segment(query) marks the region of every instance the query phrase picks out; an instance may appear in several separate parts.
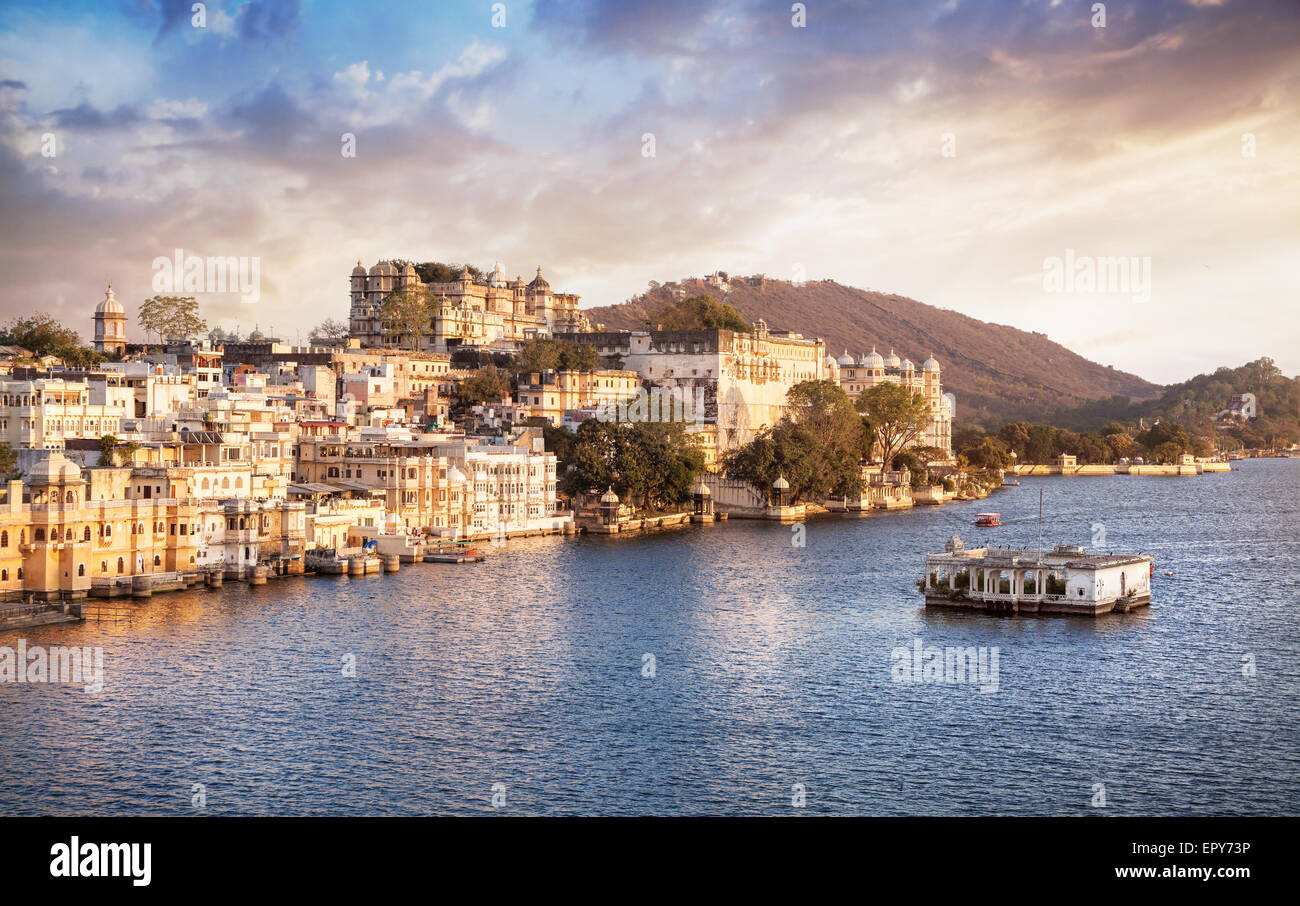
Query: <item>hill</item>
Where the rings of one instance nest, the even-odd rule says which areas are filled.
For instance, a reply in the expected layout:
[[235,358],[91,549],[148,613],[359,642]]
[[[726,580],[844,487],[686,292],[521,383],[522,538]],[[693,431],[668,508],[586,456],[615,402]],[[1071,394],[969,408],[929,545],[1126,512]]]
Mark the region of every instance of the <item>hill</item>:
[[1162,388],[1135,375],[1094,363],[1037,333],[985,322],[901,296],[862,290],[829,281],[809,282],[799,286],[790,282],[760,277],[731,279],[725,289],[694,278],[657,287],[622,304],[584,310],[593,323],[604,323],[608,329],[642,329],[680,298],[706,294],[724,300],[751,320],[764,319],[770,328],[791,330],[826,339],[829,354],[864,354],[874,347],[883,355],[891,349],[918,364],[932,355],[942,364],[944,388],[957,396],[957,419],[996,427],[1007,421],[1034,420],[1102,398],[1146,399],[1155,396]]

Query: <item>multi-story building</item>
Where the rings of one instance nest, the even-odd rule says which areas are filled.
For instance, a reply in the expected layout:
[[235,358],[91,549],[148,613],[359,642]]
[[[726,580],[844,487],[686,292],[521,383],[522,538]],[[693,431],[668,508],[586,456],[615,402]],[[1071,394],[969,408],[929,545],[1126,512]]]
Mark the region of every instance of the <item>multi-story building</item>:
[[562,530],[570,517],[559,510],[556,498],[556,457],[530,445],[492,444],[454,434],[414,434],[408,430],[376,429],[333,435],[300,437],[294,483],[304,490],[373,491],[382,498],[387,513],[408,531],[454,538],[490,537]]
[[928,446],[940,449],[951,455],[951,433],[952,411],[949,399],[943,395],[940,364],[933,357],[927,358],[919,371],[910,360],[899,358],[891,348],[889,356],[881,357],[874,348],[869,354],[856,359],[845,351],[839,358],[827,358],[826,365],[831,378],[837,381],[850,397],[856,399],[862,392],[885,382],[896,383],[924,397],[930,416],[924,434],[916,439],[910,446]]
[[519,416],[544,418],[554,425],[561,425],[566,413],[615,407],[633,397],[641,386],[639,374],[631,370],[599,370],[582,372],[562,370],[519,375],[516,396]]
[[722,453],[746,444],[761,429],[775,425],[787,409],[786,393],[799,382],[826,378],[824,341],[785,331],[770,331],[760,318],[751,334],[719,329],[676,331],[649,330],[590,333],[561,337],[594,345],[604,359],[636,371],[650,387],[670,391],[687,400],[703,399],[703,424],[714,437],[709,444]]
[[34,598],[47,600],[130,593],[132,581],[144,577],[157,587],[180,587],[203,569],[219,569],[242,576],[254,565],[272,565],[277,571],[296,572],[301,568],[305,537],[304,505],[285,501],[203,500],[194,497],[147,495],[133,491],[137,477],[129,466],[83,469],[58,451],[51,451],[34,467],[24,481],[11,481],[0,494],[0,597],[8,600]]
[[[359,260],[350,277],[350,334],[366,347],[408,346],[446,352],[463,347],[512,347],[539,337],[561,332],[580,332],[590,328],[585,316],[578,310],[578,295],[553,292],[538,266],[535,278],[525,285],[521,276],[509,281],[500,264],[480,283],[466,269],[455,282],[423,284],[410,262],[379,261],[367,271]],[[393,335],[382,318],[382,304],[393,292],[405,288],[420,292],[436,302],[427,328],[418,338]]]

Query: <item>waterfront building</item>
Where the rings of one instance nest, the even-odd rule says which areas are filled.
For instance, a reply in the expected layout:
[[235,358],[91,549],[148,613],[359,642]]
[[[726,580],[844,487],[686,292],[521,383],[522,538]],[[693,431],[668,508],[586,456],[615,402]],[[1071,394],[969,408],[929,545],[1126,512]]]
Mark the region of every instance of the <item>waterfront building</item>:
[[702,391],[704,432],[713,435],[708,446],[722,453],[748,443],[761,429],[775,425],[786,411],[788,390],[801,381],[826,378],[824,341],[785,331],[771,331],[761,318],[751,334],[719,329],[676,331],[651,330],[589,333],[561,337],[594,345],[602,357],[637,372],[645,384],[695,400],[697,390]]
[[[562,332],[579,332],[590,329],[586,317],[578,310],[578,295],[553,292],[538,266],[535,278],[525,285],[521,276],[509,281],[500,264],[479,283],[466,269],[455,282],[423,284],[411,262],[379,261],[367,271],[359,260],[350,277],[350,334],[368,349],[405,345],[445,352],[464,347],[513,348],[535,338]],[[394,336],[382,319],[382,303],[395,291],[405,288],[424,293],[437,302],[427,330],[418,338]]]
[[930,417],[924,434],[913,442],[910,446],[928,446],[940,449],[952,456],[951,433],[952,412],[949,400],[942,393],[941,366],[933,356],[927,359],[919,370],[909,359],[900,359],[891,348],[888,356],[882,356],[873,348],[869,354],[855,358],[846,351],[839,358],[827,357],[826,366],[830,379],[837,381],[849,396],[855,400],[864,391],[885,382],[896,383],[922,395],[926,403]]
[[408,531],[456,539],[504,536],[562,530],[570,517],[559,509],[556,494],[556,457],[543,451],[529,435],[520,433],[515,440],[491,443],[457,434],[416,434],[407,429],[369,429],[331,435],[303,436],[299,440],[294,482],[296,492],[318,486],[335,491],[375,491],[381,493],[385,508]]
[[107,596],[193,584],[201,570],[221,569],[241,576],[254,566],[270,564],[279,573],[299,570],[305,540],[302,504],[283,501],[209,500],[179,495],[180,486],[169,486],[167,496],[139,493],[136,469],[109,467],[83,469],[58,451],[51,451],[23,481],[12,481],[0,494],[0,598],[7,600],[68,600],[92,595]]
[[926,569],[923,590],[927,606],[952,606],[1012,613],[1049,613],[1097,615],[1114,611],[1124,612],[1150,602],[1151,557],[1144,555],[1089,553],[1083,547],[1058,545],[1048,551],[985,547],[967,549],[956,534],[948,540],[943,553],[925,555]]

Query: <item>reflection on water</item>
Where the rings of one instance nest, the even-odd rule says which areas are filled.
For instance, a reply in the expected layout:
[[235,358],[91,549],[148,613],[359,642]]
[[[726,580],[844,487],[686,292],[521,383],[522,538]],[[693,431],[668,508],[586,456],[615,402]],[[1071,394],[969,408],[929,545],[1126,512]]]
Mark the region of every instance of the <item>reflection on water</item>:
[[[1300,808],[1296,564],[1300,462],[1254,461],[1220,476],[1032,479],[995,497],[1004,526],[977,530],[970,521],[988,501],[809,523],[806,548],[791,547],[789,527],[741,522],[633,538],[551,538],[512,542],[486,564],[413,566],[392,577],[298,579],[167,595],[136,605],[127,620],[29,630],[28,644],[103,646],[107,688],[98,696],[70,686],[0,685],[0,813],[187,814],[194,784],[204,784],[207,814],[490,813],[493,784],[504,783],[509,813],[790,813],[793,784],[805,785],[808,813],[935,814],[1089,814],[1094,784],[1105,783],[1109,814],[1276,814]],[[1045,543],[1090,543],[1093,522],[1104,522],[1109,547],[1153,553],[1157,562],[1153,608],[1099,619],[1013,618],[924,609],[914,587],[925,551],[939,550],[947,537],[1035,545],[1039,487],[1046,489]],[[976,686],[893,683],[890,652],[917,639],[925,645],[998,647],[999,692],[982,695]],[[1255,678],[1241,675],[1247,654],[1259,665]],[[654,677],[642,676],[644,654],[654,655]],[[345,656],[355,655],[356,677],[343,676]]]

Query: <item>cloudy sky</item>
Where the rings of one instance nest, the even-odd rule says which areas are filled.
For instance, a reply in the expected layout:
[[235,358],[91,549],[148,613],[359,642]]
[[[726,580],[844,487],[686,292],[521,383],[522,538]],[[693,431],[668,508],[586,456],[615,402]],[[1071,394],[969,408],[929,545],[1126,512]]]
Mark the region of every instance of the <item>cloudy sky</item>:
[[[1043,332],[1090,358],[1164,382],[1271,354],[1290,375],[1300,372],[1300,2],[1158,0],[1105,3],[1103,28],[1094,3],[1072,0],[847,2],[805,0],[803,18],[784,0],[569,2],[371,3],[214,0],[197,28],[191,0],[7,1],[0,12],[0,319],[49,310],[89,335],[89,314],[109,279],[130,313],[152,290],[154,259],[175,253],[260,258],[261,300],[248,305],[229,293],[199,296],[210,323],[294,339],[324,317],[347,318],[347,275],[359,257],[495,263],[528,278],[540,263],[554,289],[580,293],[584,306],[620,302],[657,281],[721,270],[835,281],[904,295],[996,322]],[[1102,286],[1047,287],[1043,263],[1065,255],[1150,260],[1150,299]],[[355,135],[355,156],[344,156],[344,134]]]

